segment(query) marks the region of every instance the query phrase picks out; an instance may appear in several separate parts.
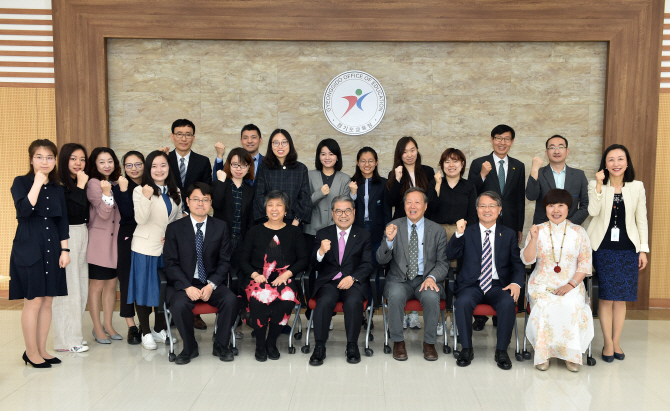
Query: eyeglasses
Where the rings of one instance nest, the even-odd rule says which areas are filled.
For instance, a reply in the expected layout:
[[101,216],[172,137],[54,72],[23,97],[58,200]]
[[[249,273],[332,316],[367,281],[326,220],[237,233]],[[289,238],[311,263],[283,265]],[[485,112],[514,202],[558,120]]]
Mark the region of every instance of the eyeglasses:
[[289,144],[288,140],[284,140],[282,141],[273,141],[272,144],[273,147],[280,147],[278,146],[284,147],[288,147],[289,145]]
[[36,156],[32,158],[34,159],[33,160],[37,162],[42,162],[46,161],[48,163],[54,163],[56,160],[54,156],[50,156],[44,157],[40,156]]
[[360,159],[359,164],[364,165],[368,164],[370,165],[374,165],[376,161],[372,159],[370,160],[361,160]]
[[502,142],[508,143],[512,141],[512,139],[508,137],[503,138],[498,136],[493,138],[494,141],[499,143]]
[[174,137],[178,139],[184,139],[189,140],[193,138],[194,136],[194,134],[190,133],[173,133]]
[[347,216],[349,216],[351,215],[353,211],[351,208],[348,208],[344,210],[336,209],[338,210],[334,210],[335,215],[339,217],[343,214]]
[[130,170],[133,168],[138,169],[138,170],[143,168],[144,164],[142,163],[128,163],[124,165],[125,167],[125,169]]
[[192,202],[198,204],[209,204],[212,200],[208,198],[203,199],[195,198],[189,198],[190,202]]
[[561,145],[562,146],[554,147],[556,146],[551,146],[546,150],[551,151],[562,151],[566,149],[567,147]]
[[231,163],[230,166],[231,168],[236,169],[241,169],[248,168],[249,166],[248,164],[244,165],[236,163]]
[[485,204],[481,205],[478,205],[477,208],[484,210],[488,208],[492,210],[497,208],[500,207],[496,204],[483,205]]

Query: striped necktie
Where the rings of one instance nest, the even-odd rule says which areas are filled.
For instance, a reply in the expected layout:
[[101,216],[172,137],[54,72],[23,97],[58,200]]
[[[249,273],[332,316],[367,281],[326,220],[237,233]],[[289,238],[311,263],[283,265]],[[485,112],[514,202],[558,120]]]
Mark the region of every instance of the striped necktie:
[[204,265],[203,257],[204,241],[204,237],[201,227],[203,226],[204,222],[200,223],[196,223],[196,229],[197,227],[196,236],[196,242],[197,264],[198,278],[203,284],[207,284],[207,276]]
[[184,187],[185,181],[186,171],[185,162],[185,158],[182,157],[180,160],[179,170],[180,174],[181,184],[182,182],[182,187]]
[[479,278],[480,282],[480,286],[485,295],[491,289],[492,283],[492,254],[491,245],[489,237],[491,230],[486,230],[485,232],[486,234],[483,246],[482,257],[482,267],[481,274]]

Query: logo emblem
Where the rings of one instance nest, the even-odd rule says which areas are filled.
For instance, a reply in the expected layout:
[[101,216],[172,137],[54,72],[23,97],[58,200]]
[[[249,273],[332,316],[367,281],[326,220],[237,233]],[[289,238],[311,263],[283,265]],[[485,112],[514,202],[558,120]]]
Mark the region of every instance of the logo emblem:
[[335,77],[328,85],[324,93],[323,102],[324,113],[330,124],[337,130],[346,135],[361,135],[370,132],[382,121],[386,107],[386,96],[383,88],[377,79],[365,72],[356,70],[350,70],[342,73]]

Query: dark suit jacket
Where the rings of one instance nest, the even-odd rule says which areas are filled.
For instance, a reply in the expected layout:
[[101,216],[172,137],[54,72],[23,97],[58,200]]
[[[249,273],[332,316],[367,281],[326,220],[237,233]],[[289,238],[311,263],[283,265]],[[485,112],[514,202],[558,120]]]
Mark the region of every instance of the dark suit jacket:
[[[227,179],[223,182],[218,180],[212,181],[213,194],[212,203],[212,207],[214,211],[213,216],[218,219],[225,221],[227,225],[228,232],[232,234],[232,225],[234,217],[235,207],[231,186],[233,183],[231,179]],[[254,191],[253,187],[243,182],[242,187],[242,197],[240,221],[240,234],[243,239],[248,229],[254,225],[253,212],[253,205]]]
[[[392,207],[395,207],[393,214],[392,219],[398,219],[407,216],[404,209],[403,198],[404,192],[402,192],[402,185],[395,179],[395,171],[391,170],[387,179],[392,179],[393,183],[391,190],[387,189],[386,198],[387,204]],[[422,167],[427,176],[428,183],[435,179],[435,174],[434,170],[431,166],[422,165]],[[429,213],[425,215],[429,218]]]
[[[387,191],[386,189],[387,179],[380,177],[380,182],[376,183],[370,182],[368,190],[369,200],[368,210],[371,233],[371,240],[373,244],[379,243],[382,239],[386,225],[392,220],[392,211],[391,207],[386,200]],[[356,182],[359,188],[355,202],[356,210],[354,225],[359,227],[364,228],[365,209],[365,178]]]
[[[456,280],[455,292],[474,285],[479,286],[478,282],[481,274],[482,264],[482,238],[479,223],[466,227],[463,235],[458,239],[455,234],[449,242],[447,249],[447,259],[453,259],[462,258],[462,264]],[[495,266],[499,280],[504,287],[514,282],[523,288],[525,276],[525,267],[521,261],[517,233],[513,230],[500,224],[496,224],[494,250]]]
[[[163,253],[164,266],[168,283],[177,290],[182,290],[189,287],[194,277],[197,260],[195,233],[190,216],[186,217],[169,224],[166,229]],[[231,250],[230,245],[230,236],[226,224],[222,221],[208,216],[206,225],[203,254],[203,261],[208,280],[213,282],[217,286],[222,285],[228,274],[230,267]]]
[[[502,194],[502,212],[498,222],[516,231],[523,231],[525,216],[525,167],[523,163],[518,160],[508,156],[509,162],[504,191]],[[474,184],[478,195],[486,191],[492,191],[501,194],[497,171],[498,165],[493,162],[493,152],[489,155],[476,159],[472,162],[468,176],[468,180]],[[480,174],[482,164],[487,161],[491,163],[492,169],[483,182]]]
[[[565,188],[573,196],[573,204],[569,211],[568,218],[573,224],[581,225],[588,216],[588,206],[589,202],[588,193],[588,182],[586,177],[584,171],[566,166]],[[548,221],[545,208],[542,204],[544,197],[549,190],[556,188],[555,180],[550,165],[539,168],[537,180],[529,176],[525,192],[528,200],[536,202],[533,220],[533,224],[541,224]]]
[[[225,161],[219,162],[215,161],[214,164],[212,174],[212,181],[216,181],[218,180],[216,176],[217,171],[222,170],[224,169]],[[249,180],[245,179],[244,181],[248,184],[252,186],[254,186],[255,182],[255,180]],[[259,158],[257,163],[259,166],[262,162],[264,157],[263,155],[259,153]],[[257,166],[254,171],[254,176],[257,169]]]
[[174,177],[177,185],[181,192],[184,210],[188,212],[188,207],[186,204],[186,192],[189,187],[196,182],[201,182],[207,184],[211,184],[212,180],[212,167],[209,158],[191,151],[185,178],[185,182],[182,186],[179,169],[179,163],[174,149],[169,153],[170,165],[170,171]]
[[[331,225],[320,230],[316,234],[311,260],[315,270],[319,272],[311,295],[315,295],[319,288],[334,278],[341,271],[343,278],[350,275],[356,280],[352,286],[360,290],[364,297],[368,298],[368,279],[372,271],[372,252],[370,235],[366,230],[353,225],[347,240],[341,266],[339,262],[339,240],[338,229],[336,225]],[[317,259],[317,253],[323,239],[331,240],[331,247],[320,263]]]

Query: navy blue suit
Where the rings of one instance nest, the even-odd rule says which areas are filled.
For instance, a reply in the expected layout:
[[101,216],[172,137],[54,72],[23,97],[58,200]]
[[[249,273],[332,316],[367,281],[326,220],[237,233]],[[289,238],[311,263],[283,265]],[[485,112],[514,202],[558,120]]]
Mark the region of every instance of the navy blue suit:
[[459,238],[452,236],[447,248],[447,259],[453,259],[462,258],[462,264],[456,280],[454,291],[457,298],[454,307],[455,311],[454,316],[461,336],[460,341],[463,348],[472,348],[472,320],[473,312],[477,304],[489,304],[496,310],[498,318],[497,333],[497,349],[506,350],[510,342],[516,316],[515,309],[516,304],[508,291],[501,290],[511,283],[515,283],[521,287],[524,285],[525,273],[525,268],[520,258],[520,252],[517,233],[513,230],[500,224],[496,224],[494,233],[490,233],[494,238],[493,250],[495,266],[499,280],[493,280],[493,286],[485,295],[481,289],[479,279],[482,269],[482,236],[479,223],[466,227],[463,235]]

